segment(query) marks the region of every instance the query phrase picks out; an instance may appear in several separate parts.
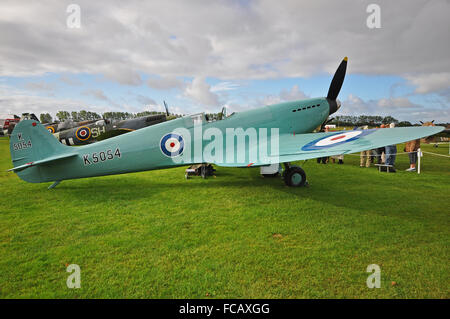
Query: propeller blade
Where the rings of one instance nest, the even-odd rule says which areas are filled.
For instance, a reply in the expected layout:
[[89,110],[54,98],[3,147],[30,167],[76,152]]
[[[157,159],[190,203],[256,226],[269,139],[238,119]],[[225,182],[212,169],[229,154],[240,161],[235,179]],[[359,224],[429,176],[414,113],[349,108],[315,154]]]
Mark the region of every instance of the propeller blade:
[[221,119],[225,118],[226,114],[226,107],[224,106],[221,111]]
[[337,69],[335,73],[331,82],[327,96],[328,99],[332,100],[336,100],[337,97],[343,84],[346,72],[348,58],[346,57],[345,57]]
[[321,130],[324,129],[327,124],[334,120],[334,118],[327,118],[323,123],[321,126]]
[[169,113],[167,104],[164,100],[163,102],[165,107],[167,117],[168,115],[169,117]]

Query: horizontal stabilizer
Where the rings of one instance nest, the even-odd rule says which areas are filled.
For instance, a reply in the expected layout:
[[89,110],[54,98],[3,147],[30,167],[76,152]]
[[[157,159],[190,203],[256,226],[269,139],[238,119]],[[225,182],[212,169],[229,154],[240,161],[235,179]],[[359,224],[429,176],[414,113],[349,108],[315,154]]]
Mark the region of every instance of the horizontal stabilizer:
[[8,171],[12,171],[17,172],[33,166],[45,164],[63,159],[64,159],[77,156],[79,154],[74,153],[70,153],[68,154],[64,154],[47,157],[47,158],[24,164],[13,168],[8,170]]

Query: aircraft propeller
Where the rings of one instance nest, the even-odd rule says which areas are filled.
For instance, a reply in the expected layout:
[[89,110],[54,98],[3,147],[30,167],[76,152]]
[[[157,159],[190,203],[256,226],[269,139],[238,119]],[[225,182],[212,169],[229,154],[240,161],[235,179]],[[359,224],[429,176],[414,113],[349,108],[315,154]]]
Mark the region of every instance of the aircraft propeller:
[[167,104],[164,100],[163,102],[165,107],[167,117],[168,116],[170,115]]
[[219,119],[224,119],[226,116],[226,107],[224,106],[219,114]]
[[326,125],[335,119],[333,118],[327,118],[322,124],[320,128],[320,131],[324,130]]
[[[329,111],[329,115],[334,113],[341,107],[341,102],[337,98],[341,89],[343,83],[345,78],[346,71],[348,58],[344,56],[344,58],[338,67],[336,71],[330,84],[327,96],[327,100],[330,108]],[[332,121],[332,118],[327,118],[320,127],[320,130],[324,130],[326,124]]]
[[340,108],[341,104],[337,97],[338,96],[345,78],[346,71],[348,58],[346,56],[340,64],[336,71],[330,84],[329,91],[328,89],[327,99],[330,106],[330,114],[334,113]]

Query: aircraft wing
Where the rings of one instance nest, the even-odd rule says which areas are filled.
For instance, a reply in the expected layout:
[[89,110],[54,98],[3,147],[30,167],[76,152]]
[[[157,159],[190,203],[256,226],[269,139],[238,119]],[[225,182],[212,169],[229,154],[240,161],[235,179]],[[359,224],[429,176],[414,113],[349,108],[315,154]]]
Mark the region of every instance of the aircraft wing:
[[311,159],[336,155],[353,153],[405,142],[416,139],[433,135],[442,131],[444,127],[433,126],[431,127],[412,127],[390,128],[363,130],[353,130],[323,133],[294,134],[281,134],[279,137],[279,150],[278,154],[274,154],[268,150],[268,155],[260,158],[252,163],[248,163],[247,165],[228,163],[217,165],[224,166],[259,166],[271,164],[279,162],[280,163]]

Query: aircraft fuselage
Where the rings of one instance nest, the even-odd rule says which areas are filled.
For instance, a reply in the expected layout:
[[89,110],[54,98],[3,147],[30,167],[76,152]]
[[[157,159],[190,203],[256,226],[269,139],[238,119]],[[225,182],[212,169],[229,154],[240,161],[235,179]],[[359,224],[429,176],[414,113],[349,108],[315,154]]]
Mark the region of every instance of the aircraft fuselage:
[[169,156],[163,152],[162,138],[179,128],[188,133],[191,144],[206,147],[203,134],[198,137],[198,131],[206,132],[210,129],[221,132],[226,140],[227,134],[227,129],[254,129],[258,137],[262,129],[278,129],[279,134],[299,134],[311,132],[325,121],[330,113],[330,105],[326,98],[314,98],[305,100],[282,103],[235,113],[221,120],[210,122],[206,121],[203,114],[187,116],[158,124],[92,144],[78,147],[65,147],[67,152],[75,152],[79,155],[63,161],[55,162],[50,165],[42,165],[38,167],[33,167],[18,173],[25,180],[32,182],[57,181],[78,178],[135,172],[156,169],[166,168],[204,162],[204,160],[196,155],[181,162],[177,161],[176,157]]

